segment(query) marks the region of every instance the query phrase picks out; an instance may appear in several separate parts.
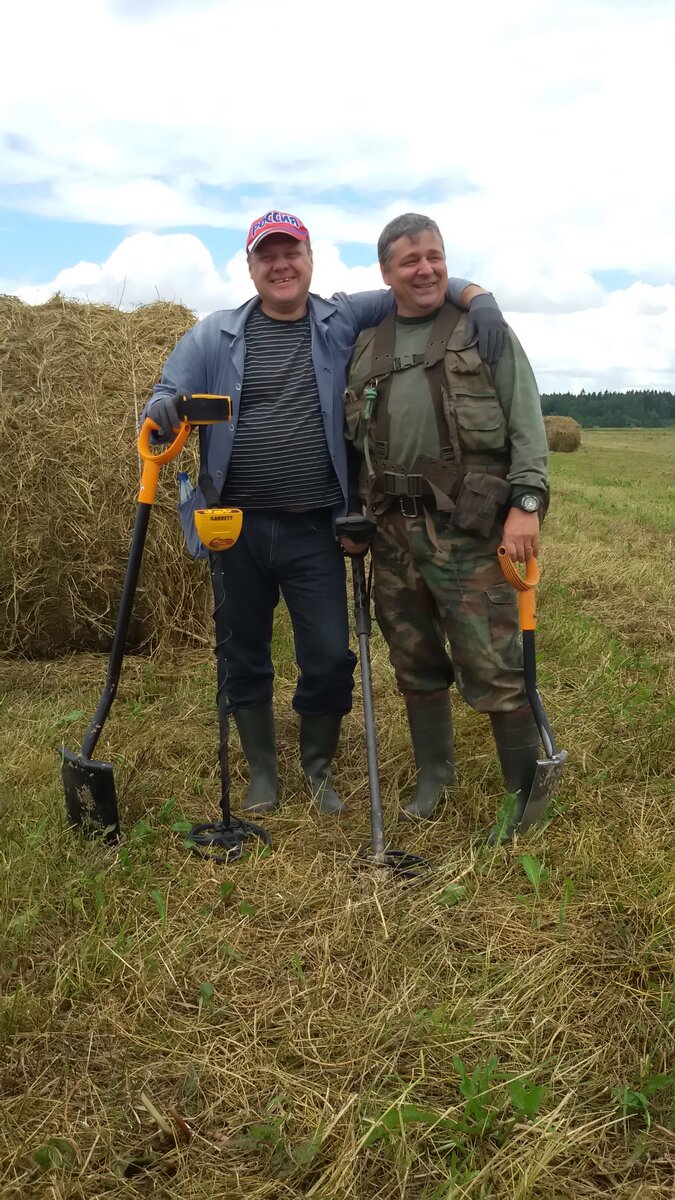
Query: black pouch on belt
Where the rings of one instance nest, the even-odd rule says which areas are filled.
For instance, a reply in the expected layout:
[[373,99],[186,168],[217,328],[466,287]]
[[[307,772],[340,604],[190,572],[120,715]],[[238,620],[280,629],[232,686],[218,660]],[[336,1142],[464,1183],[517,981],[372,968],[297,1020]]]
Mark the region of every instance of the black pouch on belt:
[[497,476],[484,473],[469,473],[464,476],[451,519],[451,524],[461,531],[477,536],[487,538],[492,534],[497,520],[501,517],[503,508],[510,498],[511,486],[507,481]]

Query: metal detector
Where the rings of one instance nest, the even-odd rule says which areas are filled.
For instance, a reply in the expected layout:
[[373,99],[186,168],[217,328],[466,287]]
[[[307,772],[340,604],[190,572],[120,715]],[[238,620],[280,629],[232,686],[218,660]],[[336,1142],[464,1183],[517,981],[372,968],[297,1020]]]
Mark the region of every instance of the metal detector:
[[504,547],[499,546],[498,557],[504,576],[518,593],[519,622],[522,636],[524,673],[526,692],[537,726],[546,757],[537,760],[537,766],[533,782],[521,817],[516,828],[517,834],[522,834],[534,824],[541,820],[558,790],[568,755],[567,751],[557,749],[553,732],[547,718],[537,686],[535,641],[536,619],[535,590],[540,578],[538,563],[534,557],[527,562],[524,578],[520,573]]
[[[160,428],[150,417],[145,419],[138,438],[138,451],[143,467],[134,528],[104,687],[95,712],[86,730],[79,755],[62,745],[57,749],[62,761],[61,772],[65,795],[67,817],[71,826],[79,829],[87,836],[97,836],[115,842],[120,836],[120,821],[112,764],[95,760],[92,756],[117,691],[150,516],[155,497],[161,467],[176,458],[185,445],[193,427],[231,420],[231,397],[189,393],[177,399],[176,405],[181,421],[173,441],[156,453],[151,446],[151,434]],[[227,796],[226,806],[221,802],[224,820],[216,825],[197,826],[188,837],[197,834],[195,850],[208,843],[198,840],[206,835],[206,830],[217,830],[218,845],[225,850],[228,859],[240,857],[242,841],[249,837],[258,837],[269,845],[270,839],[266,831],[247,822],[231,821],[229,813],[229,773],[227,769],[227,740],[221,728],[220,763],[225,763],[223,794]],[[237,533],[241,525],[241,512],[230,510]]]
[[186,841],[189,848],[194,853],[218,863],[227,864],[241,858],[246,840],[254,838],[271,848],[271,835],[263,827],[231,815],[230,807],[229,736],[229,716],[222,714],[219,705],[219,731],[220,735],[219,758],[221,785],[220,806],[223,820],[215,822],[205,822],[195,825],[187,835]]
[[354,602],[355,627],[358,639],[366,738],[371,830],[371,845],[360,850],[354,866],[369,865],[380,868],[388,868],[401,877],[413,881],[423,877],[434,868],[429,861],[417,855],[386,846],[378,766],[376,729],[373,699],[369,641],[371,630],[370,601],[370,583],[366,581],[365,556],[377,525],[370,520],[357,514],[336,520],[336,531],[340,537],[347,537],[364,548],[358,553],[351,554]]

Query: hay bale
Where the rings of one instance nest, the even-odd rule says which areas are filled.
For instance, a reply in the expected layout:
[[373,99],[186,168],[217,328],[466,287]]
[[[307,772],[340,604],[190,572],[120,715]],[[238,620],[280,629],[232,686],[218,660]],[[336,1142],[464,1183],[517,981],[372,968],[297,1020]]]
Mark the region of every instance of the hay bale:
[[548,446],[549,450],[556,452],[573,452],[581,445],[581,426],[571,417],[551,415],[544,418]]
[[[0,436],[4,453],[0,484],[0,651],[48,657],[75,650],[108,650],[114,626],[134,522],[140,470],[135,446],[138,416],[170,350],[196,319],[185,307],[159,302],[126,313],[112,307],[68,302],[58,295],[42,306],[28,306],[13,296],[0,297]],[[169,631],[173,640],[211,635],[209,588],[204,564],[191,561],[183,545],[176,509],[176,469],[194,467],[197,449],[195,437],[179,462],[162,468],[157,503],[153,510],[129,640],[130,650],[153,643]]]

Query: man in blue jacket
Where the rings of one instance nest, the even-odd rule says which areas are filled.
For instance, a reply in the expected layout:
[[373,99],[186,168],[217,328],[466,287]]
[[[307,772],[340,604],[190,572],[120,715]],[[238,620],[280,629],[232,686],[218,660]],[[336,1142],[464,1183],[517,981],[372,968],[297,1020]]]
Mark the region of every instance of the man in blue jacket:
[[[232,422],[202,428],[200,485],[179,510],[189,550],[201,555],[192,514],[205,504],[204,487],[223,504],[244,509],[243,531],[233,548],[210,555],[215,612],[219,712],[233,715],[250,769],[250,785],[243,806],[246,815],[270,812],[278,803],[278,788],[271,649],[274,610],[282,594],[291,617],[299,676],[292,705],[300,716],[300,756],[315,804],[322,813],[339,813],[345,808],[332,786],[331,770],[343,715],[351,710],[355,657],[350,649],[344,559],[334,534],[333,519],[346,512],[348,487],[343,402],[348,367],[358,332],[379,323],[395,306],[390,290],[334,295],[329,301],[309,292],[313,266],[309,232],[294,215],[272,210],[252,223],[246,242],[249,272],[258,295],[237,309],[216,311],[185,334],[171,354],[144,414],[156,421],[165,438],[178,423],[176,396],[184,391],[231,395]],[[500,355],[505,324],[494,298],[465,280],[449,279],[448,298],[469,310],[470,327],[484,358],[493,361]]]

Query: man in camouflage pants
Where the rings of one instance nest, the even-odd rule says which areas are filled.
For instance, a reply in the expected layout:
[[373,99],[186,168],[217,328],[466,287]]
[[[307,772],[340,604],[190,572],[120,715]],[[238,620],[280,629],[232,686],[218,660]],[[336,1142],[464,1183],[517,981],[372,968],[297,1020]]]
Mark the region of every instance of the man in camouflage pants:
[[[377,327],[363,332],[355,345],[346,397],[346,429],[350,458],[350,511],[364,511],[378,523],[372,544],[376,617],[386,639],[399,688],[405,699],[417,770],[415,794],[401,815],[406,819],[430,817],[456,779],[449,688],[454,681],[467,704],[489,715],[508,793],[516,795],[515,810],[500,836],[509,838],[517,827],[529,795],[540,750],[539,734],[525,692],[515,592],[503,578],[496,552],[502,542],[513,560],[526,561],[539,552],[539,525],[547,500],[547,446],[539,395],[530,364],[511,329],[502,359],[490,370],[467,339],[466,317],[446,301],[447,272],[443,242],[438,226],[427,217],[408,213],[388,223],[377,244],[383,279],[393,290],[398,310]],[[344,550],[357,553],[359,546],[343,538]]]

